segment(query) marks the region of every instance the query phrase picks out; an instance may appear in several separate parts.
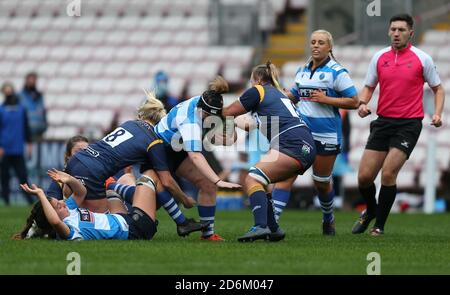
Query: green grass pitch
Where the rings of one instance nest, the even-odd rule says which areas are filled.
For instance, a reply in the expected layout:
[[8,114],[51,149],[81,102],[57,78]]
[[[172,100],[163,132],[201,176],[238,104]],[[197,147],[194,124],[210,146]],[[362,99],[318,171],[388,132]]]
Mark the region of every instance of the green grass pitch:
[[[81,255],[81,274],[286,274],[365,274],[368,265],[367,254],[371,252],[378,252],[381,257],[381,274],[450,274],[450,215],[392,214],[389,219],[384,237],[372,237],[367,234],[353,235],[349,231],[358,213],[338,212],[336,216],[338,234],[334,237],[325,237],[321,235],[321,213],[289,210],[284,213],[281,219],[281,226],[287,233],[286,240],[276,243],[261,241],[243,244],[237,242],[236,238],[250,228],[252,219],[250,210],[217,212],[216,229],[226,240],[225,242],[207,242],[199,240],[199,233],[194,233],[186,238],[177,237],[175,225],[163,210],[158,212],[159,225],[158,232],[153,241],[94,241],[74,242],[41,240],[11,241],[10,236],[22,227],[29,209],[24,207],[0,208],[0,274],[65,274],[68,263],[66,257],[69,252],[76,251]],[[188,216],[196,215],[196,211],[185,210]]]

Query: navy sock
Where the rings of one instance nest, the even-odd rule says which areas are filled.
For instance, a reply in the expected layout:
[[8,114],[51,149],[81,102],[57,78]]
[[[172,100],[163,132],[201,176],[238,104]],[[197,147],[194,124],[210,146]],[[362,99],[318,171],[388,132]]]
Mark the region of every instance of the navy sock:
[[265,191],[259,190],[254,192],[249,196],[250,198],[250,203],[253,215],[254,215],[254,224],[262,227],[266,227],[267,225],[267,197]]
[[334,194],[335,196],[334,190],[332,190],[327,194],[323,195],[319,194],[319,199],[323,215],[323,221],[326,222],[331,222],[334,218],[333,214],[334,202]]
[[109,185],[107,189],[113,190],[121,196],[124,200],[126,202],[130,204],[134,203],[133,202],[133,198],[136,187],[134,186],[126,185],[117,183],[113,183]]
[[176,222],[177,226],[183,223],[187,220],[186,219],[184,215],[181,210],[180,210],[178,205],[172,196],[168,191],[164,190],[156,194],[158,203],[161,204],[168,213],[172,219]]
[[274,207],[275,215],[276,220],[278,221],[281,215],[289,200],[290,196],[290,190],[287,190],[275,188],[272,192],[272,198]]
[[216,207],[215,205],[211,206],[206,206],[198,205],[198,211],[201,223],[202,222],[207,222],[210,224],[209,225],[206,229],[202,231],[202,237],[206,237],[210,236],[214,234],[214,230],[215,212]]

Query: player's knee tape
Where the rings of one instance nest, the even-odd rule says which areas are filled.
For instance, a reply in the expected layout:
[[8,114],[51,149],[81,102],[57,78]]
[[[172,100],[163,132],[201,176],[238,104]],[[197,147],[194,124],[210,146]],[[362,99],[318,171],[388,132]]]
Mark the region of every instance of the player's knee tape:
[[333,175],[325,176],[318,176],[314,174],[312,176],[313,180],[319,182],[323,183],[327,183],[331,182],[332,176]]
[[117,200],[123,202],[124,202],[124,201],[121,195],[116,192],[111,190],[107,190],[106,192],[106,196],[108,201]]
[[265,186],[266,186],[271,183],[270,179],[267,176],[262,170],[256,167],[251,167],[248,172],[249,176],[253,178],[264,185]]
[[141,175],[137,180],[136,186],[143,185],[144,185],[150,188],[154,191],[156,192],[156,185],[153,179],[150,177],[146,175]]
[[257,184],[249,188],[247,192],[247,196],[249,196],[258,191],[262,191],[265,192],[265,191],[262,185],[261,184]]

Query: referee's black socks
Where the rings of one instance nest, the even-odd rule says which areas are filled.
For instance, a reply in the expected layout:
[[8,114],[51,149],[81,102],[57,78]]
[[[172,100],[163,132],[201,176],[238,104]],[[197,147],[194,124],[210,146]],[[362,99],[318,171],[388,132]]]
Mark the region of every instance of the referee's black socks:
[[396,185],[390,186],[386,186],[382,185],[381,188],[379,196],[377,209],[376,212],[376,218],[375,227],[379,228],[384,231],[384,226],[396,197],[397,189]]
[[367,205],[367,212],[370,217],[375,217],[377,211],[377,205],[375,197],[376,192],[376,188],[374,183],[373,183],[368,187],[363,187],[359,186],[359,191],[361,195],[365,201]]

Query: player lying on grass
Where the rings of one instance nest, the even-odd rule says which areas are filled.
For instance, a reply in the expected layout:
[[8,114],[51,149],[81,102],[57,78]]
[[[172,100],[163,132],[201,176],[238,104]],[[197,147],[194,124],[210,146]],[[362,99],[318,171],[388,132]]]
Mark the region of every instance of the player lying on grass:
[[[71,188],[73,193],[71,197],[64,201],[53,198],[48,198],[42,189],[33,184],[30,188],[27,184],[20,184],[23,190],[38,197],[40,206],[35,206],[32,211],[32,216],[28,217],[27,224],[30,219],[38,219],[47,230],[51,236],[56,236],[61,239],[68,240],[93,240],[110,239],[127,240],[140,239],[149,240],[153,237],[157,230],[156,215],[156,199],[155,194],[156,186],[154,180],[148,175],[152,175],[152,171],[149,170],[144,172],[137,182],[137,186],[131,210],[128,213],[124,206],[120,207],[121,202],[117,202],[114,212],[106,214],[104,213],[94,213],[86,209],[78,207],[83,203],[87,190],[80,181],[66,173],[54,169],[48,172],[49,176],[54,180],[63,183]],[[12,237],[18,239],[24,239],[24,231]],[[50,229],[55,230],[52,234]]]

